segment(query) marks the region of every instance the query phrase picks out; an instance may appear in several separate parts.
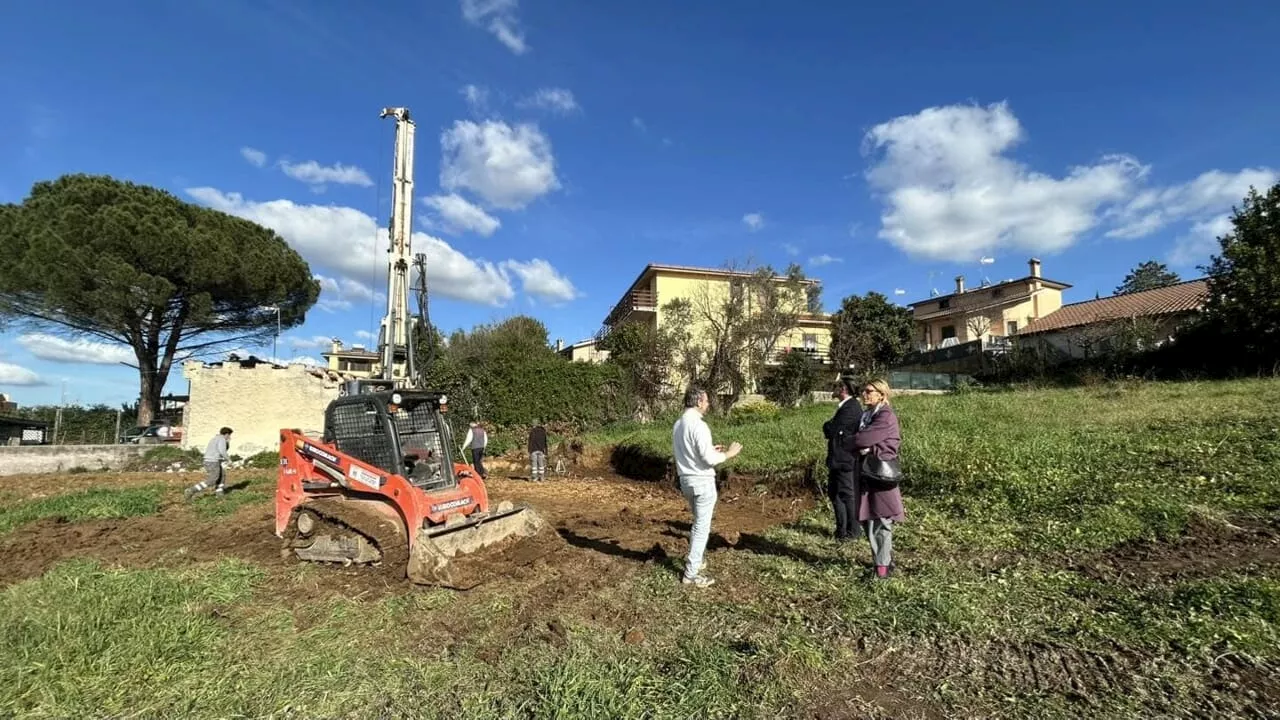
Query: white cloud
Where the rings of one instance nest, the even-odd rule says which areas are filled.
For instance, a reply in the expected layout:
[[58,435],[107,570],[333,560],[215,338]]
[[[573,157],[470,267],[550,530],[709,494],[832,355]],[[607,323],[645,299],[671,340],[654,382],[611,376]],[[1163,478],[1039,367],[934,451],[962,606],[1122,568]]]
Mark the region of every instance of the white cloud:
[[301,163],[291,163],[287,161],[281,161],[280,166],[284,173],[290,177],[313,186],[322,187],[328,183],[347,185],[354,185],[364,187],[372,187],[374,183],[366,172],[358,167],[336,163],[330,166],[324,166],[315,161],[309,161]]
[[441,135],[442,150],[440,182],[443,189],[452,192],[465,188],[475,193],[491,206],[504,209],[520,209],[539,197],[560,188],[550,142],[534,124],[523,123],[513,127],[504,122],[491,120],[480,123],[459,120]]
[[357,302],[371,302],[377,299],[386,299],[382,293],[375,293],[372,288],[359,281],[347,277],[335,278],[317,274],[313,277],[321,285],[321,294],[316,306],[320,309],[329,312],[350,309]]
[[849,225],[848,229],[848,233],[850,237],[856,237],[862,227],[862,223],[858,222],[854,222]]
[[1221,215],[1235,205],[1240,204],[1251,186],[1265,188],[1275,184],[1280,177],[1276,171],[1266,168],[1253,168],[1230,174],[1217,170],[1208,171],[1188,183],[1162,188],[1144,190],[1114,213],[1120,225],[1108,232],[1106,236],[1126,239],[1146,236],[1176,222],[1189,219],[1202,223],[1208,221],[1210,216]]
[[742,221],[749,231],[755,232],[761,229],[764,225],[764,216],[760,213],[749,213],[742,216]]
[[462,15],[466,21],[478,27],[484,27],[491,33],[505,46],[515,54],[520,55],[526,52],[528,48],[517,14],[519,0],[461,0]]
[[357,330],[354,334],[355,338],[370,341],[374,341],[377,337],[376,333],[364,330]]
[[996,258],[990,257],[984,257],[986,256],[980,258],[978,262],[983,265],[987,265],[994,264]]
[[33,371],[15,364],[0,362],[0,385],[21,386],[34,386],[46,384],[41,379],[38,374]]
[[448,195],[439,195],[423,198],[423,202],[439,214],[446,232],[453,234],[470,231],[485,237],[491,236],[500,226],[501,222],[476,205],[457,194],[453,193]]
[[1187,233],[1177,238],[1169,257],[1169,263],[1180,266],[1195,266],[1209,260],[1212,255],[1219,252],[1220,248],[1218,238],[1234,230],[1229,213],[1194,223]]
[[481,115],[485,114],[488,109],[489,90],[485,87],[468,84],[461,89],[460,91],[472,112]]
[[931,108],[875,126],[864,138],[864,152],[875,156],[866,178],[884,203],[879,236],[913,256],[937,260],[971,261],[1000,248],[1050,254],[1070,246],[1083,234],[1101,226],[1111,238],[1141,238],[1179,222],[1191,225],[1177,242],[1173,255],[1183,261],[1204,250],[1232,205],[1241,201],[1250,185],[1264,187],[1275,183],[1280,174],[1269,168],[1252,168],[1233,173],[1213,169],[1186,184],[1149,188],[1150,169],[1127,155],[1110,155],[1056,177],[1033,170],[1007,155],[1025,136],[1025,131],[1004,102],[983,107],[958,105]]
[[537,91],[534,95],[519,102],[519,107],[529,107],[547,110],[562,114],[570,114],[581,109],[571,91],[563,88],[544,88]]
[[901,296],[906,294],[906,290],[904,289],[899,288],[895,288],[894,292],[893,290],[895,296]]
[[644,120],[638,116],[634,116],[631,121],[634,128],[639,131],[643,133],[647,132],[647,126]]
[[511,272],[521,278],[523,289],[527,294],[545,299],[557,303],[570,301],[578,297],[578,292],[569,280],[555,270],[551,264],[541,259],[536,259],[526,262],[509,260],[502,263],[503,270]]
[[45,333],[29,333],[18,337],[17,342],[32,355],[42,360],[63,363],[116,365],[122,362],[133,364],[137,362],[135,353],[131,348],[125,345],[93,341],[81,338],[69,339]]
[[[373,217],[353,208],[329,205],[300,205],[284,199],[264,202],[249,201],[238,193],[223,193],[213,187],[189,188],[187,194],[210,207],[252,220],[277,231],[309,262],[376,288],[385,282],[387,230],[379,227]],[[459,300],[500,307],[515,295],[508,279],[495,263],[468,258],[441,239],[419,232],[413,234],[411,241],[414,251],[426,254],[429,286],[433,294]]]
[[809,264],[812,266],[817,267],[835,263],[844,262],[841,258],[834,257],[828,254],[824,254],[809,258]]
[[783,242],[782,247],[787,254],[794,256],[799,255],[800,249],[795,243]]
[[240,153],[244,159],[252,165],[259,168],[265,167],[267,160],[266,154],[262,151],[249,147],[241,147]]
[[332,341],[330,337],[326,336],[315,335],[310,337],[289,336],[286,341],[288,345],[296,350],[327,350],[331,345]]
[[1128,156],[1106,156],[1093,165],[1074,167],[1060,179],[1033,170],[1005,155],[1025,137],[1022,127],[1004,102],[983,107],[973,106],[934,107],[875,126],[864,137],[864,152],[878,155],[866,177],[885,204],[879,236],[911,255],[938,260],[974,260],[984,252],[1001,247],[1046,254],[1069,247],[1080,234],[1097,226],[1102,207],[1127,199],[1147,169]]

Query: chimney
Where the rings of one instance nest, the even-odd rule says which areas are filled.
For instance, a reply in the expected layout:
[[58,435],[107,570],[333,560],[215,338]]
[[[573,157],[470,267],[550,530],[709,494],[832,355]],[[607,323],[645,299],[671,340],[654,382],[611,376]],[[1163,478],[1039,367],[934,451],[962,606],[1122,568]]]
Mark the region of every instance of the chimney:
[[331,339],[331,346],[330,353],[336,353],[341,352],[343,348],[343,343],[339,338],[335,337]]
[[1034,278],[1041,278],[1041,261],[1036,258],[1031,258],[1029,261],[1030,276]]
[[563,339],[557,338],[555,346],[556,352],[562,351],[564,347]]
[[965,292],[965,287],[964,278],[963,274],[955,277],[955,290],[956,294],[961,294]]

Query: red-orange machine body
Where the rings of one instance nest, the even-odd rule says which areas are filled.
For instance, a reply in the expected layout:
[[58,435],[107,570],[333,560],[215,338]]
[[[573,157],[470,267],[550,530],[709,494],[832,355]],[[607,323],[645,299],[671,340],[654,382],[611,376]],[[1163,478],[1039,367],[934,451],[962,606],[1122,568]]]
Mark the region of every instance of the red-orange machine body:
[[408,560],[407,573],[415,582],[448,584],[450,559],[514,536],[531,536],[544,524],[531,509],[504,503],[492,510],[484,482],[468,464],[454,461],[452,433],[444,420],[445,398],[439,394],[414,390],[397,390],[352,395],[335,399],[326,410],[324,437],[313,438],[298,430],[281,430],[275,519],[276,533],[300,559],[320,562],[401,564]]

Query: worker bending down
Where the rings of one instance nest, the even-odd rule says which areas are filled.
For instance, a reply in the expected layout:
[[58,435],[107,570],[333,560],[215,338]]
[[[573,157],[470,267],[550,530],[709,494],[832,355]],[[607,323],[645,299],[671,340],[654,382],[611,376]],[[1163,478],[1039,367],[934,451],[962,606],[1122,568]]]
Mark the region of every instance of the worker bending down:
[[206,448],[203,459],[203,463],[206,476],[202,481],[184,491],[184,498],[188,500],[214,485],[216,495],[223,495],[225,491],[225,470],[224,463],[230,462],[229,453],[229,439],[233,432],[230,427],[222,427],[217,435],[212,438]]

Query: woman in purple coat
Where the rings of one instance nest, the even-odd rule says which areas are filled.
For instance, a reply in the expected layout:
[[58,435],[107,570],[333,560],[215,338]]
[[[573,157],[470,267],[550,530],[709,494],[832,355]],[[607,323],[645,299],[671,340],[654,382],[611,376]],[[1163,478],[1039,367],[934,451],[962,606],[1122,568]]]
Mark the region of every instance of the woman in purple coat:
[[[857,485],[860,498],[858,518],[869,541],[874,560],[877,580],[892,576],[894,566],[892,556],[892,532],[894,523],[905,518],[900,490],[895,486],[886,486],[871,478],[861,476],[861,462],[856,462]],[[901,437],[898,419],[889,403],[890,388],[885,380],[875,380],[865,384],[861,390],[861,402],[864,408],[853,443],[859,457],[872,453],[879,459],[887,461],[897,458]]]

